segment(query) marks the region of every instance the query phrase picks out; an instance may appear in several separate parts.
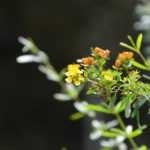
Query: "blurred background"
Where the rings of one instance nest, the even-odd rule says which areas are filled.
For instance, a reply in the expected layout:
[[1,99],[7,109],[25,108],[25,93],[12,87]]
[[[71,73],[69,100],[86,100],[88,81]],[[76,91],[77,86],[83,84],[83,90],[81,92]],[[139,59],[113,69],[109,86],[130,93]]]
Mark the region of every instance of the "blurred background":
[[[36,64],[26,64],[22,65],[16,63],[16,57],[20,55],[22,46],[17,41],[18,36],[32,37],[36,44],[49,55],[51,62],[58,71],[69,64],[75,62],[77,58],[85,57],[89,55],[91,46],[97,46],[102,48],[111,50],[111,57],[110,64],[111,66],[114,62],[118,52],[122,51],[122,47],[117,44],[121,41],[127,42],[126,36],[129,34],[135,38],[139,32],[135,31],[133,28],[133,24],[137,19],[134,10],[135,7],[138,2],[135,0],[114,0],[68,0],[64,1],[60,0],[12,0],[6,0],[0,3],[0,59],[0,141],[0,150],[61,150],[62,147],[66,147],[69,150],[99,150],[99,144],[97,143],[90,144],[91,142],[88,137],[88,134],[84,134],[83,129],[86,125],[83,120],[73,122],[69,120],[69,115],[75,112],[72,102],[61,103],[53,99],[53,93],[58,92],[60,87],[56,83],[48,81],[45,76],[38,71]],[[149,139],[148,134],[150,131],[148,128],[142,141],[139,137],[136,141],[140,144],[149,144]],[[149,118],[144,116],[145,120],[149,123]],[[131,120],[130,124],[136,121],[135,120]],[[89,122],[87,125],[90,126]]]

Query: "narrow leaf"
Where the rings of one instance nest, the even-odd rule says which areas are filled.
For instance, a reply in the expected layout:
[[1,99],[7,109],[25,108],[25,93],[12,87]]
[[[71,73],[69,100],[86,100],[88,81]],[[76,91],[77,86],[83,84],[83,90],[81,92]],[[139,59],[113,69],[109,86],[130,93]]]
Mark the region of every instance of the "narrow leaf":
[[64,101],[68,101],[72,100],[72,97],[70,95],[62,93],[56,93],[55,92],[54,97],[56,100]]
[[137,124],[139,128],[141,127],[140,123],[139,112],[139,107],[140,109],[139,105],[139,101],[136,101],[133,106],[134,108],[134,110],[131,115],[132,118],[136,117]]
[[149,69],[145,66],[134,60],[131,60],[132,65],[140,69],[147,70]]
[[125,110],[125,117],[128,118],[130,117],[131,111],[130,98],[128,95],[127,100]]
[[133,105],[134,109],[137,105],[136,103],[138,103],[138,106],[139,108],[143,106],[147,100],[147,98],[145,97],[141,97],[143,98],[139,98],[138,101],[136,101]]
[[92,47],[90,47],[91,52],[94,53],[94,48]]
[[136,113],[136,109],[135,107],[131,115],[131,118],[134,118]]
[[135,112],[137,112],[135,114],[137,122],[138,127],[142,126],[140,125],[140,121],[139,112],[139,108],[138,105]]
[[139,109],[141,107],[146,103],[147,99],[148,98],[142,97],[141,100],[140,98],[138,103]]
[[90,88],[87,92],[87,94],[91,94],[95,91],[96,87],[94,87]]
[[77,112],[75,113],[70,116],[70,120],[74,120],[72,121],[80,119],[84,117],[84,114],[79,112]]
[[129,135],[130,138],[133,138],[141,134],[142,134],[142,130],[141,129],[137,129],[137,130],[130,132]]
[[116,101],[116,92],[111,99],[109,106],[109,110],[111,110],[113,108]]
[[127,36],[133,47],[136,48],[136,46],[131,36],[129,35]]
[[107,137],[117,137],[121,134],[112,132],[103,131],[102,134],[102,136]]
[[38,67],[39,71],[40,71],[45,74],[48,79],[53,81],[58,82],[60,79],[58,74],[52,70],[48,68],[43,65],[39,65],[39,69]]
[[127,100],[125,96],[120,104],[120,101],[117,105],[119,110],[118,111],[120,112],[124,110],[126,105]]
[[125,135],[126,134],[125,131],[122,130],[117,128],[111,128],[110,130],[121,135]]
[[[122,101],[118,102],[118,103],[115,107],[116,112],[120,113],[121,112],[125,110],[127,100],[127,96],[124,96]],[[129,95],[130,99],[130,104],[132,104],[135,100],[134,94],[131,94]]]
[[136,51],[138,50],[133,47],[125,43],[121,42],[120,41],[120,45],[135,52],[138,52]]
[[87,105],[84,105],[85,108],[92,110],[101,112],[109,114],[113,114],[112,110],[111,112],[101,106],[94,105],[90,104]]
[[140,33],[139,35],[136,42],[136,46],[138,50],[139,52],[140,50],[143,37],[142,33],[141,35]]

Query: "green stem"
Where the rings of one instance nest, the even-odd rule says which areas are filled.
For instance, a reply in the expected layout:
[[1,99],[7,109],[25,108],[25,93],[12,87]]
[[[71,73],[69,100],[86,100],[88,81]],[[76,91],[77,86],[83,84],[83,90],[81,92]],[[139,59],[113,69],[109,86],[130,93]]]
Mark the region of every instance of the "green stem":
[[[51,64],[49,61],[47,64],[44,64],[47,68],[51,70],[59,77],[59,74]],[[62,88],[65,92],[69,94],[68,91],[68,90],[65,84],[61,79],[59,82],[58,80],[58,83]]]
[[147,66],[147,62],[145,58],[144,57],[141,52],[138,52],[139,55],[143,61],[146,66]]
[[[118,120],[122,129],[125,131],[126,129],[126,127],[122,119],[119,114],[116,114],[116,117]],[[139,149],[138,148],[138,147],[135,142],[132,138],[127,136],[128,139],[130,143],[134,149],[135,150]]]

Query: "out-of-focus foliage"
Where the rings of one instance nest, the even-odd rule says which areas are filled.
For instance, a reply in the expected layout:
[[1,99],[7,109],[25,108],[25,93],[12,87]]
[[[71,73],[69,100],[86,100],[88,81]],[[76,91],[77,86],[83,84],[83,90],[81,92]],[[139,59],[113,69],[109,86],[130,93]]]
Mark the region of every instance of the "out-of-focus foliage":
[[[23,53],[30,53],[18,57],[17,60],[18,63],[25,63],[32,62],[39,63],[39,70],[46,75],[47,79],[57,82],[61,87],[61,93],[54,93],[54,98],[61,101],[67,101],[74,100],[74,106],[78,112],[71,115],[70,119],[75,120],[79,119],[87,115],[91,121],[92,126],[93,130],[89,136],[91,140],[96,140],[102,137],[108,138],[108,140],[101,140],[100,145],[102,146],[102,150],[110,150],[116,147],[120,150],[128,150],[127,146],[125,142],[126,138],[130,143],[134,150],[147,150],[147,148],[144,144],[140,147],[135,143],[134,138],[142,134],[144,129],[148,126],[145,125],[141,126],[140,121],[140,108],[147,102],[149,105],[150,101],[150,84],[142,82],[140,73],[139,69],[150,71],[150,63],[144,57],[141,52],[141,47],[143,36],[142,34],[139,34],[135,43],[131,36],[128,37],[130,44],[128,44],[121,42],[120,45],[134,52],[126,51],[119,53],[115,63],[111,68],[105,69],[105,65],[110,58],[110,50],[104,50],[101,48],[91,48],[91,57],[82,58],[77,60],[78,64],[72,64],[68,65],[67,72],[65,68],[58,73],[52,65],[49,60],[48,56],[36,46],[32,40],[21,37],[19,38],[19,42],[24,45],[23,49]],[[86,94],[94,94],[98,97],[103,97],[99,104],[90,104],[86,101],[81,101],[79,98],[79,94],[83,88],[83,86],[89,84],[89,88]],[[123,111],[126,118],[136,118],[138,127],[133,130],[133,125],[125,125],[120,115]],[[104,122],[103,120],[97,120],[97,112],[115,116],[117,120],[113,120],[108,122]],[[142,58],[143,64],[139,63],[138,61],[134,60],[134,53],[136,53]],[[118,95],[122,95],[120,99],[118,99]],[[121,128],[116,127],[119,123]],[[64,81],[64,75],[66,75],[65,82]]]
[[144,48],[144,52],[149,55],[150,55],[150,39],[149,41],[150,37],[150,1],[148,0],[141,0],[137,6],[135,7],[135,11],[136,15],[139,20],[138,21],[134,23],[134,28],[137,30],[143,31],[144,33],[144,40],[147,44],[148,45]]

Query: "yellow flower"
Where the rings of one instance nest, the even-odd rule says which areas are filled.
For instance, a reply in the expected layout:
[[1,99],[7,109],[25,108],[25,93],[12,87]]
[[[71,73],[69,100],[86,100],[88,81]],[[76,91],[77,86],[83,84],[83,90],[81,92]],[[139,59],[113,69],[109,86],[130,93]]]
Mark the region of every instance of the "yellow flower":
[[76,86],[79,85],[80,85],[81,81],[84,81],[84,77],[80,74],[84,73],[78,68],[82,67],[78,64],[72,64],[68,65],[68,69],[67,67],[68,70],[69,71],[64,74],[68,77],[64,80],[69,83],[73,82]]
[[102,74],[104,74],[104,78],[107,80],[112,81],[113,79],[112,75],[111,77],[111,72],[109,71],[102,71]]

